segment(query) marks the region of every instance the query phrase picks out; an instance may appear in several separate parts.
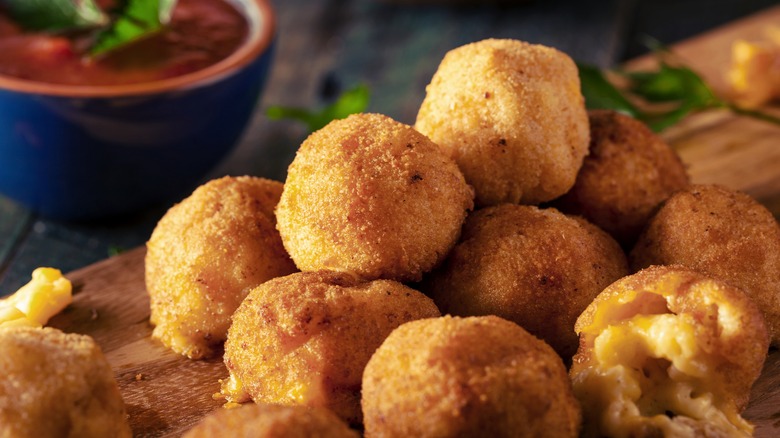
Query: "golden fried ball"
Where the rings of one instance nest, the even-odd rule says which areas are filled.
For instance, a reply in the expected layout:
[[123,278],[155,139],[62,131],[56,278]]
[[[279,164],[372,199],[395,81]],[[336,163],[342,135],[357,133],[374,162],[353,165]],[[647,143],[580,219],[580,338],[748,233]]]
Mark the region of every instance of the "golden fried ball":
[[148,242],[145,263],[146,286],[151,298],[151,322],[156,325],[152,335],[174,351],[194,359],[205,358],[214,355],[214,348],[224,342],[230,322],[230,317],[251,288],[272,278],[289,274],[295,271],[295,266],[285,251],[275,225],[274,209],[282,192],[282,183],[265,179],[246,177],[225,177],[210,181],[196,189],[190,196],[170,209],[158,223]]
[[222,393],[229,401],[242,402],[251,398],[255,402],[326,407],[332,410],[341,418],[353,424],[359,423],[361,418],[359,402],[362,372],[371,355],[393,329],[402,323],[416,319],[438,316],[439,312],[432,300],[421,293],[392,280],[377,280],[365,282],[349,274],[324,271],[298,273],[268,281],[252,291],[235,313],[225,346],[225,363],[231,377],[222,384]]
[[362,404],[366,437],[538,437],[577,437],[580,425],[580,408],[572,393],[571,386],[562,361],[548,345],[515,324],[495,316],[461,318],[445,316],[406,323],[395,330],[372,356],[364,372]]
[[581,215],[610,234],[625,248],[630,249],[658,205],[676,191],[687,187],[690,183],[685,166],[675,151],[643,123],[633,118],[613,111],[595,110],[589,112],[590,128],[590,142],[589,155],[585,158],[573,188],[553,205],[566,213]]
[[98,346],[91,337],[77,334],[66,334],[54,328],[9,327],[0,329],[0,437],[30,437],[41,438],[70,437],[75,438],[132,437],[123,400],[116,383],[112,369]]
[[601,293],[578,319],[576,327],[581,343],[570,372],[575,393],[583,407],[584,436],[684,437],[752,436],[753,427],[738,415],[747,403],[751,386],[760,374],[767,352],[769,340],[762,316],[755,304],[739,289],[679,265],[651,267],[613,283]]
[[183,438],[209,438],[227,436],[234,438],[359,438],[360,435],[329,410],[321,408],[302,406],[291,406],[256,404],[246,404],[239,407],[228,409],[221,409],[209,415],[193,428],[184,434]]
[[410,127],[379,114],[356,114],[342,120],[333,121],[304,141],[289,169],[284,191],[277,209],[278,225],[285,246],[298,267],[305,271],[325,269],[353,273],[367,279],[419,280],[422,274],[440,262],[456,241],[464,218],[473,205],[473,191],[466,183],[456,164],[434,143]]
[[695,185],[672,196],[651,220],[630,255],[631,265],[636,270],[654,264],[681,264],[714,277],[730,282],[744,291],[756,302],[764,314],[773,346],[780,346],[780,228],[777,221],[765,207],[746,194],[717,185]]
[[426,89],[427,94],[418,113],[415,128],[448,151],[459,165],[468,183],[475,187],[477,206],[488,206],[506,202],[513,203],[536,204],[559,197],[571,188],[588,149],[589,134],[588,120],[576,65],[567,55],[555,49],[514,40],[488,39],[456,48],[446,54]]
[[496,315],[512,321],[547,342],[568,362],[576,351],[578,342],[573,326],[577,317],[606,286],[629,273],[625,255],[619,246],[609,235],[581,218],[566,216],[554,209],[540,209],[534,206],[505,204],[478,210],[469,216],[464,227],[462,238],[441,267],[426,279],[423,289],[430,294],[443,313],[464,316]]

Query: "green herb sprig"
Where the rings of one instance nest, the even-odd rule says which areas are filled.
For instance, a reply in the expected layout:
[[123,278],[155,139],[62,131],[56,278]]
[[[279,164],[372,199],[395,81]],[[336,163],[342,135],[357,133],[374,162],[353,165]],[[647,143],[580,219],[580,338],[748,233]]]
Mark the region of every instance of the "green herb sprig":
[[72,1],[40,0],[0,0],[0,4],[16,22],[26,29],[34,31],[47,31],[54,32],[66,30],[88,28],[108,24],[108,18],[93,0]]
[[90,52],[94,57],[119,48],[138,40],[145,38],[160,31],[169,23],[176,0],[128,0],[121,3],[119,7],[114,14],[116,17],[113,21],[111,26],[99,33],[96,42],[92,47]]
[[307,126],[310,133],[319,130],[333,120],[344,118],[352,114],[364,112],[367,108],[370,100],[370,92],[368,86],[361,84],[345,91],[340,95],[336,101],[319,110],[312,110],[304,108],[274,105],[267,108],[266,115],[273,120],[290,119],[302,122]]
[[89,50],[89,55],[93,57],[100,56],[128,45],[140,39],[145,38],[160,31],[169,23],[176,0],[117,0],[114,9],[107,11],[101,10],[93,0],[0,0],[0,5],[17,24],[28,30],[55,33],[78,30],[94,32],[94,41]]
[[671,51],[657,43],[651,42],[658,61],[658,69],[651,71],[630,71],[615,69],[610,72],[628,83],[625,87],[618,87],[608,77],[608,73],[596,67],[585,64],[578,64],[582,90],[588,109],[609,109],[622,112],[644,122],[655,132],[659,132],[679,122],[692,113],[715,109],[726,109],[738,114],[780,125],[780,119],[764,112],[742,108],[732,102],[717,96],[700,75],[674,58]]

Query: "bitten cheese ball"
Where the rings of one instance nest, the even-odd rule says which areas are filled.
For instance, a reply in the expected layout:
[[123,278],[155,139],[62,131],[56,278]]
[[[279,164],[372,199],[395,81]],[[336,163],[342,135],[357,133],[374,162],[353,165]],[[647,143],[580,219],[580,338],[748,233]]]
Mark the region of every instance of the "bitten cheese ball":
[[473,207],[473,191],[466,183],[455,163],[433,142],[410,127],[379,114],[356,114],[342,120],[333,121],[304,140],[289,169],[284,191],[277,209],[278,225],[285,247],[300,270],[309,271],[324,269],[352,273],[367,279],[381,278],[402,281],[415,281],[441,261],[457,240],[465,215]]
[[364,373],[362,404],[366,437],[577,437],[580,426],[580,408],[572,393],[571,386],[562,361],[549,346],[515,324],[494,316],[462,318],[447,316],[410,322],[402,325],[392,332],[371,358]]
[[392,280],[362,281],[351,275],[337,272],[320,271],[298,273],[268,281],[251,291],[234,315],[225,346],[224,358],[230,377],[222,383],[222,393],[229,402],[243,402],[250,399],[259,403],[324,407],[332,410],[341,418],[352,424],[360,423],[360,389],[363,370],[371,355],[395,327],[407,321],[440,315],[431,299],[417,291]]
[[660,204],[675,192],[688,186],[690,182],[685,166],[675,151],[643,123],[633,118],[613,111],[595,110],[589,112],[590,128],[590,140],[589,155],[585,158],[574,185],[570,191],[552,205],[567,213],[580,215],[609,233],[626,249],[630,249],[647,222]]
[[148,241],[145,263],[145,281],[151,300],[151,321],[155,326],[153,336],[174,351],[193,359],[210,358],[225,339],[231,315],[252,288],[272,278],[295,272],[296,268],[284,249],[275,225],[274,209],[282,192],[282,184],[276,181],[252,177],[224,177],[206,183],[195,190],[190,196],[171,208],[160,220]]
[[630,255],[631,266],[636,270],[655,264],[681,264],[706,274],[729,282],[743,290],[758,306],[764,315],[773,345],[780,347],[780,227],[771,213],[761,204],[746,194],[717,185],[695,185],[672,196],[651,220]]
[[451,154],[476,192],[475,202],[479,207],[503,203],[536,204],[559,197],[571,188],[588,149],[589,135],[588,120],[576,65],[567,55],[553,48],[507,39],[488,39],[456,48],[446,54],[426,89],[426,95],[413,126]]
[[221,409],[209,415],[193,428],[184,434],[184,438],[210,438],[223,436],[257,438],[359,438],[359,434],[330,411],[326,409],[302,406],[291,406],[256,404],[247,404],[240,407],[228,409]]
[[760,374],[766,355],[769,341],[762,316],[755,304],[739,289],[681,266],[652,266],[614,283],[601,293],[578,319],[576,329],[580,336],[580,346],[570,371],[575,394],[582,405],[584,418],[583,435],[587,437],[618,436],[647,437],[693,437],[752,436],[753,427],[739,415],[747,403],[751,386]]
[[90,336],[67,333],[51,328],[10,327],[0,329],[0,437],[32,437],[41,438],[70,437],[97,438],[110,437],[132,437],[125,408],[112,369],[98,346]]
[[426,279],[422,289],[429,293],[443,313],[464,316],[495,315],[511,320],[548,343],[568,362],[576,351],[578,342],[574,329],[576,319],[592,300],[610,283],[629,273],[625,255],[619,246],[608,234],[580,218],[566,216],[554,209],[540,209],[534,206],[505,204],[477,211],[468,217],[461,239],[441,267]]

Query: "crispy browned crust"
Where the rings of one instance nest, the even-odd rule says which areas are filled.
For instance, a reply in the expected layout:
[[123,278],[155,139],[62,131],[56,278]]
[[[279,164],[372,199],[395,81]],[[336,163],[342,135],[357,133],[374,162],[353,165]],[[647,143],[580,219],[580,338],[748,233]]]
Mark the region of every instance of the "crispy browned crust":
[[117,386],[112,369],[98,346],[91,337],[75,334],[66,334],[54,328],[15,327],[11,328],[0,328],[0,412],[0,437],[82,437],[86,438],[123,437],[129,438],[132,434],[128,422],[125,407]]
[[745,291],[763,312],[773,345],[780,346],[780,228],[777,221],[765,207],[746,194],[715,185],[695,185],[673,195],[662,207],[649,223],[630,255],[632,268],[638,269],[655,264],[681,264],[714,277],[727,281]]
[[609,235],[581,218],[566,216],[554,209],[541,209],[531,206],[505,204],[480,210],[468,216],[461,240],[440,268],[427,278],[423,289],[431,295],[443,313],[463,316],[496,315],[515,322],[533,334],[545,340],[568,362],[577,349],[578,339],[574,331],[574,324],[577,318],[593,299],[610,283],[628,274],[628,267],[625,255],[619,246]]
[[756,304],[741,290],[729,284],[709,277],[681,265],[667,266],[652,266],[615,282],[598,295],[578,319],[575,328],[580,337],[580,346],[570,371],[572,377],[593,364],[593,341],[608,325],[642,314],[673,313],[677,315],[688,315],[697,322],[695,337],[698,345],[711,370],[708,381],[715,396],[732,399],[740,411],[747,405],[752,384],[759,376],[768,350],[769,340],[764,320]]
[[440,315],[433,301],[421,293],[392,280],[377,280],[366,282],[348,274],[320,271],[298,273],[268,281],[253,290],[235,313],[225,346],[225,363],[230,373],[242,381],[245,390],[255,402],[322,406],[332,409],[337,415],[351,423],[359,423],[361,416],[359,403],[361,378],[365,365],[374,351],[394,328],[407,321]]
[[410,127],[379,114],[356,114],[342,120],[334,121],[310,136],[301,146],[289,169],[284,192],[277,209],[278,227],[288,251],[300,269],[307,271],[325,269],[353,273],[367,279],[383,278],[404,281],[418,281],[423,274],[438,264],[455,243],[466,215],[473,205],[473,191],[466,183],[456,164],[434,143]]
[[262,438],[358,438],[360,435],[330,411],[324,408],[257,404],[247,404],[235,408],[218,410],[206,417],[197,425],[184,434],[183,438],[243,437]]
[[580,425],[580,408],[573,395],[564,364],[550,347],[515,324],[494,316],[462,318],[445,316],[411,322],[401,326],[393,332],[371,358],[364,373],[362,404],[366,437],[454,436],[463,437],[506,436],[540,436],[577,437]]
[[170,209],[158,223],[148,243],[145,264],[146,286],[151,298],[151,322],[156,325],[153,336],[175,351],[194,359],[210,357],[225,339],[231,316],[250,289],[269,279],[294,272],[296,268],[284,249],[275,225],[274,209],[281,195],[283,185],[279,182],[255,177],[225,177],[208,182],[196,189],[192,195]]
[[488,39],[456,48],[446,54],[426,90],[426,96],[418,113],[415,127],[451,154],[476,192],[476,205],[487,206],[507,202],[513,203],[536,204],[556,198],[571,189],[588,148],[588,122],[576,65],[567,55],[553,48],[507,39]]
[[675,151],[643,123],[633,118],[613,111],[593,110],[589,112],[590,128],[590,143],[589,154],[585,159],[572,189],[553,204],[564,212],[581,215],[609,233],[625,248],[630,249],[659,204],[676,191],[687,187],[690,183],[685,166]]

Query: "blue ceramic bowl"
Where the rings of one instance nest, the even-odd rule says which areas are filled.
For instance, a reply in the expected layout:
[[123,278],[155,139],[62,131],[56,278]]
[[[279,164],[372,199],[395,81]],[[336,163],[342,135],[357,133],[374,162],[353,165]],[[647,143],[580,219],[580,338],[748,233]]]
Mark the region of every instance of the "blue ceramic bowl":
[[0,192],[39,213],[57,219],[80,220],[120,215],[180,197],[192,190],[217,163],[231,151],[245,128],[254,109],[271,63],[275,26],[274,16],[268,0],[231,0],[248,18],[251,30],[246,43],[226,59],[205,69],[183,76],[149,83],[118,86],[71,86],[39,83],[0,76]]

